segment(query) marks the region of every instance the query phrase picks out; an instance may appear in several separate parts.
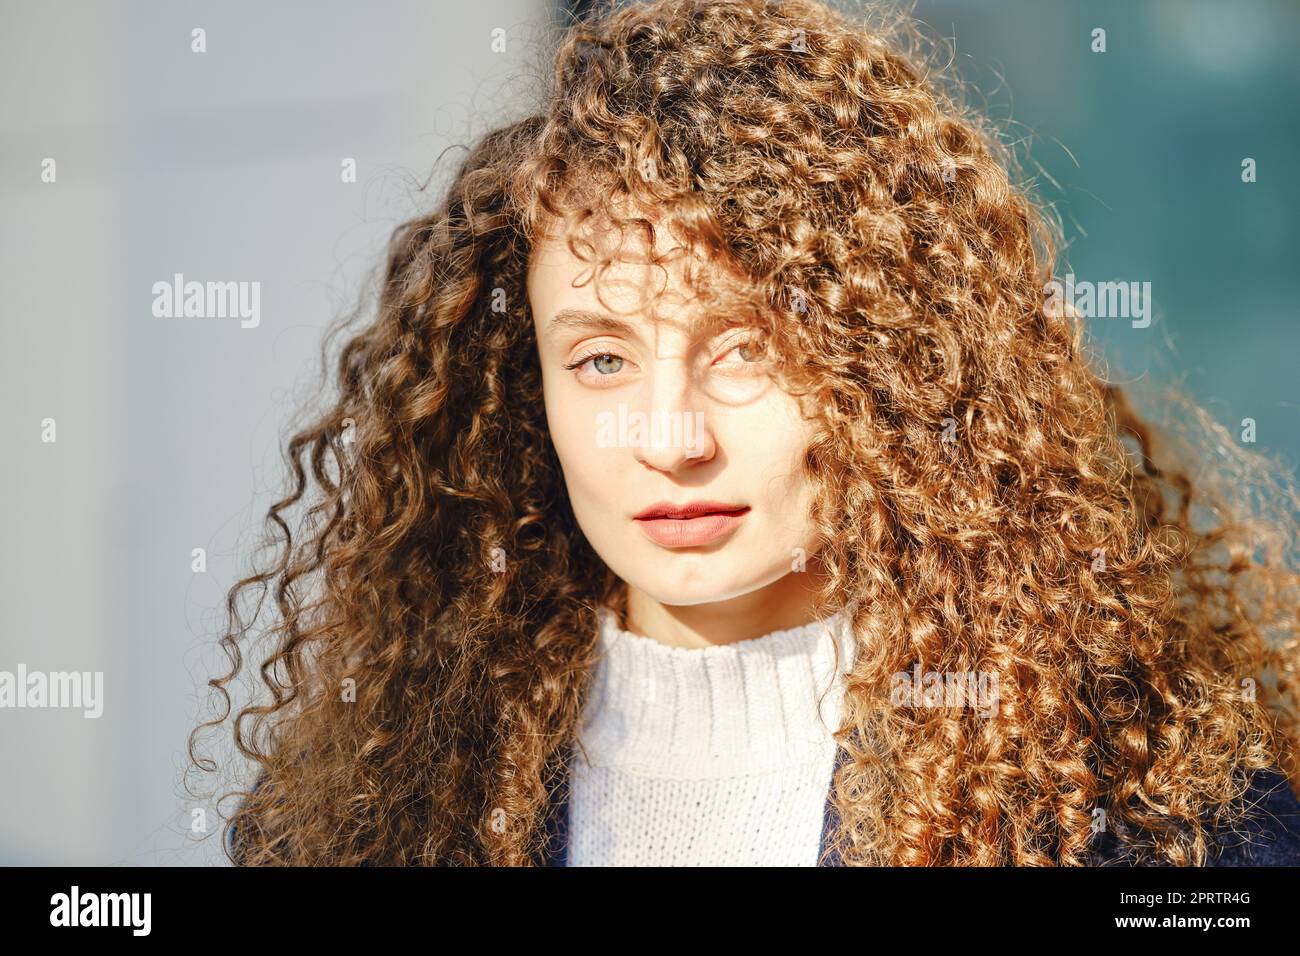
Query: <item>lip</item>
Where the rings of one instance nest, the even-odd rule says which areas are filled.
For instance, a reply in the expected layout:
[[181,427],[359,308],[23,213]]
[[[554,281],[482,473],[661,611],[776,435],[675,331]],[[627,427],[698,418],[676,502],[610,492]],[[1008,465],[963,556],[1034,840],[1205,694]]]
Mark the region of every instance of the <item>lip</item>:
[[660,502],[650,506],[634,517],[642,532],[655,543],[665,547],[690,547],[711,543],[736,531],[749,511],[749,506],[713,501],[697,501],[682,505]]

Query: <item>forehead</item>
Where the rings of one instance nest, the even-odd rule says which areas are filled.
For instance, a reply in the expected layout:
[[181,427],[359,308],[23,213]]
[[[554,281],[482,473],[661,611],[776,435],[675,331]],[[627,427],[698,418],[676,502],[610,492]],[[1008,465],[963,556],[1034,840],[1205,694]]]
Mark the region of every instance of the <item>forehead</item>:
[[578,227],[555,225],[547,229],[533,248],[528,265],[527,289],[536,321],[544,322],[559,313],[575,310],[612,313],[633,322],[643,318],[652,322],[687,319],[701,328],[712,324],[721,313],[729,313],[733,319],[751,299],[745,292],[752,293],[737,272],[699,249],[688,249],[663,224],[654,224],[652,242],[647,240],[644,229],[628,224],[621,229],[601,223]]

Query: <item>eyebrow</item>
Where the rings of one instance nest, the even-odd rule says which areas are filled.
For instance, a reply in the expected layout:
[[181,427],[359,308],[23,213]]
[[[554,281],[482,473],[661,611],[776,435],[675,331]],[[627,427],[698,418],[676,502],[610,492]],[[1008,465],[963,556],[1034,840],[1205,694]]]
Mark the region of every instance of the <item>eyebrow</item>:
[[[570,329],[621,334],[634,338],[639,337],[640,333],[636,326],[607,314],[573,307],[559,310],[546,326],[549,333],[557,333]],[[709,323],[696,319],[696,327],[707,327]],[[724,331],[733,325],[724,324]]]
[[548,328],[554,331],[569,329],[577,329],[620,333],[631,336],[638,334],[634,326],[609,315],[576,308],[566,308],[560,310],[550,321]]

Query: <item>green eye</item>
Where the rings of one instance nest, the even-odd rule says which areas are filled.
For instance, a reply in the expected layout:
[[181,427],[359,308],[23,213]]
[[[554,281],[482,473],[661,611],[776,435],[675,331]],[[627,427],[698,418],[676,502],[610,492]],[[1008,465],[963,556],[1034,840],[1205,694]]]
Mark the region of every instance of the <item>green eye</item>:
[[[623,358],[607,353],[592,357],[593,367],[602,374],[613,374],[620,370],[622,365]],[[602,368],[601,364],[602,360],[608,360],[619,364],[611,368]]]

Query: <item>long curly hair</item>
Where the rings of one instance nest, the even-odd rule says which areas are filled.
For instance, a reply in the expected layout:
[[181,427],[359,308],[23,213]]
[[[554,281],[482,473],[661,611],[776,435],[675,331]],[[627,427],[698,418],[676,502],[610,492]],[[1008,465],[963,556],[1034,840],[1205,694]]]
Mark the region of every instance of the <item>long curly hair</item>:
[[[1014,151],[935,68],[907,15],[836,11],[812,0],[660,0],[610,6],[563,29],[543,110],[484,136],[464,159],[438,208],[394,231],[374,315],[337,354],[337,396],[286,445],[292,487],[267,515],[274,560],[229,591],[228,673],[210,682],[224,704],[189,736],[191,762],[210,772],[195,737],[231,718],[229,690],[269,588],[277,610],[260,678],[271,699],[247,704],[232,720],[235,743],[261,777],[233,814],[243,863],[533,865],[544,841],[549,788],[565,773],[595,658],[599,604],[622,608],[623,588],[578,530],[547,429],[535,335],[524,284],[531,250],[548,222],[606,223],[642,231],[670,219],[684,240],[745,277],[747,316],[769,342],[773,373],[817,411],[819,429],[805,456],[828,573],[819,603],[827,610],[851,605],[857,648],[837,743],[848,752],[830,791],[839,820],[831,843],[848,865],[1086,865],[1096,809],[1130,834],[1135,861],[1202,864],[1215,829],[1241,820],[1250,775],[1273,766],[1296,778],[1297,583],[1294,536],[1299,495],[1271,461],[1246,450],[1192,404],[1187,434],[1148,426],[1087,359],[1080,319],[1046,303],[1061,228],[1021,184]],[[916,669],[997,674],[998,710],[891,705],[892,676]],[[242,599],[260,589],[247,621]]]

